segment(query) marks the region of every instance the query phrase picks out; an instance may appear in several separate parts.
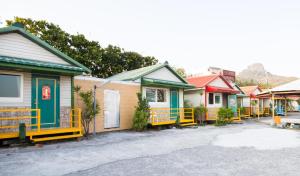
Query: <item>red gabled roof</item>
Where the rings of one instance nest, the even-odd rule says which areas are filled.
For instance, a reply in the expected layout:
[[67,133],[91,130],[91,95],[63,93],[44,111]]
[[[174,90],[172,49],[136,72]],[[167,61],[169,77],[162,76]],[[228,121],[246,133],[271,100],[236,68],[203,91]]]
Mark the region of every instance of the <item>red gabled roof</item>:
[[245,86],[239,88],[248,96],[253,95],[254,95],[255,90],[257,89],[261,91],[261,90],[257,85],[255,86]]
[[207,76],[188,77],[187,79],[188,83],[193,85],[197,87],[197,88],[201,88],[204,87],[217,78],[220,75],[209,75]]
[[221,78],[225,83],[226,85],[227,83],[228,87],[233,89],[233,88],[223,76],[215,74],[212,75],[204,76],[188,77],[187,79],[188,83],[193,85],[197,88],[203,88],[213,81],[218,78]]

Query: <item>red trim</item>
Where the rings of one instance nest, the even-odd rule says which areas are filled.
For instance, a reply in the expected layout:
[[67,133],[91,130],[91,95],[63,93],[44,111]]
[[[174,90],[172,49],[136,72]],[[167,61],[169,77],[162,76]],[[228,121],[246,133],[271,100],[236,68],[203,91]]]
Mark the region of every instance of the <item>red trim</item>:
[[[234,89],[230,83],[221,75],[209,75],[207,76],[192,77],[188,77],[187,80],[189,83],[197,87],[198,88],[204,87],[210,84],[210,83],[218,78],[221,78],[223,81],[229,88]],[[201,84],[199,86],[199,82],[197,85],[197,81],[198,83],[200,79],[201,80]],[[204,78],[205,82],[203,80]],[[208,79],[209,78],[211,79]],[[207,79],[209,80],[206,80]]]
[[220,87],[210,86],[206,86],[206,91],[208,92],[223,93],[227,93],[236,94],[240,92],[238,91],[233,89]]
[[256,95],[252,93],[250,94],[250,98],[256,98]]

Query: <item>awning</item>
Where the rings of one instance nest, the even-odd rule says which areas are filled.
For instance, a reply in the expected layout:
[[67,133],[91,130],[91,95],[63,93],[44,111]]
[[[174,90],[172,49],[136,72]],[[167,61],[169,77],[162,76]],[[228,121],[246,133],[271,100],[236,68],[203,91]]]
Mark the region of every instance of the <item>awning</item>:
[[220,87],[210,86],[206,86],[206,92],[209,92],[222,93],[237,94],[241,92],[238,91],[233,89]]
[[77,75],[82,73],[83,72],[84,72],[83,68],[75,66],[48,62],[41,61],[28,59],[22,58],[13,57],[5,56],[0,56],[0,67],[10,68],[14,68],[28,70],[35,70],[40,71],[55,72],[64,73],[73,74]]
[[141,85],[150,86],[157,86],[166,87],[183,88],[194,88],[194,86],[192,85],[180,82],[176,82],[172,81],[163,80],[148,78],[142,78],[141,83],[143,84]]

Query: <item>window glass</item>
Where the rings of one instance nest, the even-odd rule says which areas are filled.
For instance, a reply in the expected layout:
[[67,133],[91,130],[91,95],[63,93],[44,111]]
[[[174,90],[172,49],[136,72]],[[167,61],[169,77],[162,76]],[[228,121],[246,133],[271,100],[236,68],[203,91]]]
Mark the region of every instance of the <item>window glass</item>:
[[214,97],[213,93],[209,93],[209,98],[208,96],[209,100],[209,104],[214,104]]
[[21,77],[20,75],[16,75],[0,74],[0,81],[1,85],[0,92],[0,97],[7,98],[16,98],[20,97],[21,89]]
[[148,102],[155,102],[156,90],[154,89],[147,88],[146,91],[146,98]]
[[221,100],[221,96],[219,95],[215,95],[215,104],[220,104]]
[[157,89],[157,102],[166,102],[166,93],[165,89]]

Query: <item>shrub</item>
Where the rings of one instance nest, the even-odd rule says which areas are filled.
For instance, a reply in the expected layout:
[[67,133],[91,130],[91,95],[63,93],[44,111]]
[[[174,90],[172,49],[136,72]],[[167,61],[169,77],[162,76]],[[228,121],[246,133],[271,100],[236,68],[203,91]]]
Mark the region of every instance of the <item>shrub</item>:
[[74,89],[77,94],[79,94],[79,98],[80,96],[82,103],[83,101],[82,112],[82,116],[81,120],[84,131],[84,136],[87,137],[88,137],[90,128],[90,124],[95,117],[99,112],[100,111],[100,107],[98,103],[96,101],[96,109],[94,109],[93,93],[92,90],[88,91],[81,91],[81,88],[78,86],[74,88]]
[[137,131],[142,131],[146,129],[147,128],[148,120],[150,115],[149,110],[150,108],[146,99],[142,97],[142,95],[141,93],[137,93],[138,100],[138,104],[135,108],[135,111],[133,121],[133,126],[132,128]]
[[246,108],[244,107],[240,107],[240,114],[245,114],[246,112]]
[[231,119],[234,115],[234,113],[231,108],[220,108],[218,112],[218,119],[216,120],[216,124],[214,125],[218,126],[222,126],[227,124],[231,122]]
[[204,120],[205,116],[205,115],[208,110],[202,103],[201,105],[194,108],[194,115],[196,120],[197,118],[197,123],[198,121],[201,125]]

